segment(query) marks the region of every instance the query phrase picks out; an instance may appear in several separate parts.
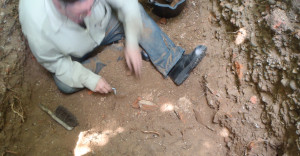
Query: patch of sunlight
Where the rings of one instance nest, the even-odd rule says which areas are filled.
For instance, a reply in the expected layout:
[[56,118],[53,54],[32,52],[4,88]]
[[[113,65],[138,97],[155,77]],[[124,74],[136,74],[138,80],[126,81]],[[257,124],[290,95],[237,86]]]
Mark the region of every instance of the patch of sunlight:
[[211,148],[211,144],[207,141],[206,141],[203,143],[204,147],[209,148]]
[[228,137],[229,135],[229,130],[228,129],[224,127],[225,128],[221,128],[223,129],[219,132],[219,136],[220,135],[223,137]]
[[81,156],[91,152],[92,148],[92,147],[99,146],[103,146],[107,144],[110,138],[115,136],[120,133],[124,132],[124,128],[120,127],[115,130],[116,131],[110,130],[105,130],[101,132],[93,130],[93,129],[86,131],[80,132],[76,146],[74,150],[74,156]]
[[217,150],[215,145],[209,140],[201,140],[203,141],[198,148],[198,153],[193,155],[205,156],[216,155],[215,153]]
[[174,105],[170,103],[166,103],[164,104],[160,107],[160,111],[163,112],[173,111],[174,109]]
[[192,103],[188,98],[188,97],[185,96],[180,98],[179,99],[177,102],[177,106],[180,107],[178,108],[184,111],[185,112],[189,113],[192,109],[191,109],[193,104]]

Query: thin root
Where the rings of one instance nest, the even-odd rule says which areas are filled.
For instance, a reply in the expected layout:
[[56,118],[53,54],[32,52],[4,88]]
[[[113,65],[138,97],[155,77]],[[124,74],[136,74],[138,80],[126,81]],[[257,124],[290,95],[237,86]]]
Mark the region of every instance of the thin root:
[[153,131],[140,131],[146,134],[155,134],[159,136],[161,135],[157,132]]
[[13,112],[17,114],[17,115],[21,117],[22,122],[24,122],[24,116],[20,113],[18,111],[14,110],[14,104],[11,104],[11,108]]
[[[21,116],[21,121],[24,122],[23,110],[22,106],[20,106],[20,108],[21,112],[16,111],[14,108],[14,103],[11,103],[11,108],[14,113],[16,113],[20,118]],[[13,96],[14,98],[18,100],[19,104],[21,105],[21,102],[19,98],[15,96]]]
[[214,132],[215,130],[212,128],[206,125],[205,126],[206,128]]
[[204,80],[203,82],[204,82],[205,91],[207,92],[208,90],[211,94],[215,95],[212,89],[210,89],[210,87],[208,85],[207,78],[206,77],[208,76],[203,76]]
[[226,32],[226,34],[235,34],[239,32],[240,31],[235,31],[237,32]]
[[[20,106],[20,112],[16,111],[14,108],[14,102],[11,102],[11,110],[20,117],[21,117],[21,121],[24,122],[24,118],[23,113],[22,103],[21,101],[16,95],[12,94],[10,96],[6,96],[4,100],[5,101],[11,100],[11,97],[17,100]],[[15,90],[11,89],[7,89],[16,94],[18,94]],[[5,152],[4,153],[5,155]]]
[[9,90],[17,94],[19,93],[14,90],[10,88],[6,88]]

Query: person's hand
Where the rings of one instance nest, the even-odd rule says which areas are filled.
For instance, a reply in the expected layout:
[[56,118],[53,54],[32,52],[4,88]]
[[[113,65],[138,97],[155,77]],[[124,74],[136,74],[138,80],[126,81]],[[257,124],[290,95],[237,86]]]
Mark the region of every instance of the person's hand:
[[101,77],[96,86],[95,91],[95,92],[104,93],[108,93],[112,91],[112,88],[106,81],[103,77]]
[[141,49],[137,47],[136,48],[130,47],[126,46],[128,47],[125,47],[125,52],[124,50],[126,62],[128,67],[131,72],[133,71],[137,77],[140,77],[141,75],[142,61],[141,52],[140,54]]

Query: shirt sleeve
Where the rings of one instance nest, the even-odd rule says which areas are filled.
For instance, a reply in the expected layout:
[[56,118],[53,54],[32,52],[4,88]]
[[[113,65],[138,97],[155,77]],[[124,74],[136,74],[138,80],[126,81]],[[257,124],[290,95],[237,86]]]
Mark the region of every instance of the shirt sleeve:
[[138,0],[106,0],[111,7],[115,10],[117,11],[118,16],[119,20],[123,23],[126,39],[126,46],[138,47],[139,38],[141,34],[143,28],[142,23],[140,8],[141,7],[138,2]]
[[31,50],[34,55],[39,63],[43,66],[49,71],[55,74],[58,79],[70,87],[79,88],[87,87],[89,89],[93,91],[95,90],[97,83],[101,77],[101,76],[94,73],[90,70],[84,67],[80,62],[72,61],[71,57],[62,53],[55,48],[55,45],[52,45],[50,41],[38,37],[39,33],[35,35],[31,35],[27,37],[29,44]]

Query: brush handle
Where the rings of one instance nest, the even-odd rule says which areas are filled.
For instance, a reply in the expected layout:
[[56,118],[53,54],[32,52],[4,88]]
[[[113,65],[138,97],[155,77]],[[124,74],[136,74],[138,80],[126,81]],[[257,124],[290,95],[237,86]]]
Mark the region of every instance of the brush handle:
[[45,112],[49,115],[57,122],[62,125],[62,126],[68,130],[71,130],[75,127],[71,127],[67,125],[67,124],[57,117],[56,116],[55,114],[43,105],[41,104],[39,104],[39,107]]

